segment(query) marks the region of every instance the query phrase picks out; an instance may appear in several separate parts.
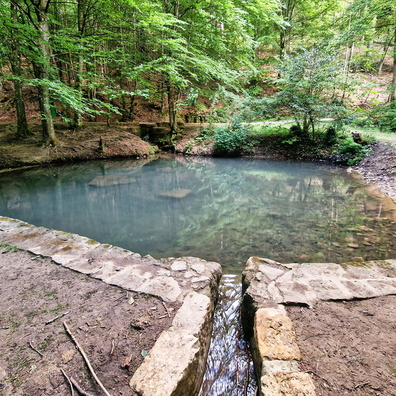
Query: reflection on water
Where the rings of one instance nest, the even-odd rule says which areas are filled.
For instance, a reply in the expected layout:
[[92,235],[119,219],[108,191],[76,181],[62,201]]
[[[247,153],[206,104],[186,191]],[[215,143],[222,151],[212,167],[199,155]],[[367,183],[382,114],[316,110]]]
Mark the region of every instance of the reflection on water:
[[254,369],[248,349],[247,343],[243,340],[242,333],[242,325],[240,319],[240,305],[242,294],[242,287],[239,281],[235,275],[224,275],[219,290],[219,298],[214,315],[212,339],[207,361],[207,367],[199,396],[217,396],[221,395],[234,396],[254,396],[256,393],[256,383],[254,375]]
[[339,262],[364,259],[383,259],[396,256],[394,210],[391,199],[370,194],[369,188],[342,169],[332,167],[250,159],[223,159],[177,158],[146,163],[128,160],[90,163],[32,170],[17,174],[1,175],[0,180],[0,214],[21,219],[33,224],[81,234],[105,243],[111,243],[140,253],[161,257],[190,255],[220,262],[225,266],[225,272],[239,273],[248,257],[254,255],[267,257],[281,262],[324,261]]

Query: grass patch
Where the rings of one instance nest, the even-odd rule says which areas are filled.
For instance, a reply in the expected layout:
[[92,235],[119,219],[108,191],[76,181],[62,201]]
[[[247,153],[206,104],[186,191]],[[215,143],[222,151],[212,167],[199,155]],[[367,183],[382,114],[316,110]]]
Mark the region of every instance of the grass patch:
[[0,248],[5,249],[6,252],[12,252],[10,251],[16,252],[14,251],[19,251],[20,249],[15,246],[10,245],[6,243],[0,241]]

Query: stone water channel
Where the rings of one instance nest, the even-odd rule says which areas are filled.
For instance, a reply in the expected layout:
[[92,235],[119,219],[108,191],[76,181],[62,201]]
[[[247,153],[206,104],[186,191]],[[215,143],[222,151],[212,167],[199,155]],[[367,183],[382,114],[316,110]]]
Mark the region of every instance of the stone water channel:
[[225,275],[221,284],[219,301],[215,315],[213,336],[207,369],[200,395],[255,395],[253,367],[242,333],[239,316],[241,293],[239,276],[249,256],[269,257],[280,262],[339,262],[390,258],[395,256],[395,213],[393,203],[352,175],[339,168],[326,166],[244,159],[210,159],[182,158],[154,161],[112,161],[53,167],[0,176],[0,214],[20,219],[36,225],[72,232],[157,258],[164,257],[195,256],[222,263]]

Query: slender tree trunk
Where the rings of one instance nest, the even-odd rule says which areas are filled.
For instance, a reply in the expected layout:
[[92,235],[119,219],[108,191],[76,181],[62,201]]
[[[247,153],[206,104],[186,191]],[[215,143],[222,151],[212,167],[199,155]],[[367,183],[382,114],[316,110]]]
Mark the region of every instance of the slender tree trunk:
[[[41,79],[49,81],[50,74],[49,76],[50,60],[50,49],[49,42],[50,38],[49,29],[49,25],[47,15],[50,0],[40,0],[39,4],[36,8],[36,12],[38,19],[38,27],[40,38],[39,48],[41,57],[41,64],[37,66],[38,68]],[[49,87],[44,83],[40,88],[39,92],[40,98],[40,105],[42,124],[44,143],[47,145],[51,145],[55,146],[58,142],[55,133],[52,115],[51,112]]]
[[[84,71],[84,57],[80,50],[78,57],[78,64],[75,79],[75,87],[79,94],[81,101],[82,95],[82,78]],[[77,3],[77,20],[79,36],[81,39],[84,35],[85,26],[84,13],[84,0],[79,0]],[[73,119],[73,128],[78,129],[82,127],[83,123],[82,114],[79,112],[75,112]]]
[[392,38],[390,38],[386,43],[384,46],[383,54],[378,67],[378,74],[382,74],[382,70],[385,59],[392,42]]
[[344,68],[344,82],[343,91],[342,95],[341,102],[345,99],[346,91],[350,70],[350,64],[353,56],[354,48],[354,42],[353,42],[347,47],[345,55]]
[[[17,116],[17,136],[21,138],[31,135],[31,133],[29,130],[27,121],[22,89],[23,89],[23,85],[20,79],[22,77],[22,73],[21,60],[20,56],[18,39],[15,33],[11,39],[11,47],[10,62],[13,75],[15,77],[14,81],[15,99],[15,104]],[[11,1],[11,17],[13,22],[17,23],[17,11],[15,6]]]
[[177,128],[177,111],[176,107],[177,97],[175,90],[170,81],[168,81],[167,83],[167,87],[168,109],[169,120],[171,132],[172,135],[176,130]]
[[391,93],[389,99],[389,101],[396,101],[396,29],[395,27],[395,32],[393,46],[393,76],[392,80]]

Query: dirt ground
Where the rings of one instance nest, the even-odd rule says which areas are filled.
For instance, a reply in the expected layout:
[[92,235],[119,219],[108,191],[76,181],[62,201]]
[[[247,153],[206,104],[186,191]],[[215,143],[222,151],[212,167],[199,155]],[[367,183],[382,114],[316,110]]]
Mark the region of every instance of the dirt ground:
[[129,380],[162,331],[170,326],[176,308],[169,304],[164,305],[159,299],[151,296],[131,293],[60,266],[48,259],[22,251],[18,251],[2,246],[0,250],[1,297],[0,302],[0,396],[71,395],[70,387],[61,370],[76,381],[82,389],[92,395],[102,394],[82,358],[70,336],[65,332],[64,321],[88,357],[98,377],[111,395],[134,395],[129,386]]
[[297,339],[302,355],[300,370],[310,373],[315,385],[318,396],[340,396],[347,395],[362,396],[371,395],[392,396],[396,395],[396,317],[395,312],[396,296],[387,296],[370,299],[336,302],[321,302],[311,309],[304,307],[289,307],[288,312],[295,326]]
[[[109,127],[104,123],[89,123],[82,129],[78,131],[70,131],[65,123],[56,123],[55,127],[59,143],[56,147],[45,147],[42,143],[41,127],[39,123],[32,123],[28,124],[33,135],[22,140],[17,138],[15,132],[15,124],[3,122],[0,125],[0,169],[13,168],[36,165],[40,165],[52,162],[71,162],[119,157],[139,158],[148,156],[154,152],[155,148],[131,132],[138,127],[133,123],[115,124]],[[99,148],[102,138],[103,148]]]

